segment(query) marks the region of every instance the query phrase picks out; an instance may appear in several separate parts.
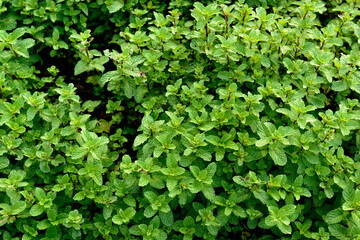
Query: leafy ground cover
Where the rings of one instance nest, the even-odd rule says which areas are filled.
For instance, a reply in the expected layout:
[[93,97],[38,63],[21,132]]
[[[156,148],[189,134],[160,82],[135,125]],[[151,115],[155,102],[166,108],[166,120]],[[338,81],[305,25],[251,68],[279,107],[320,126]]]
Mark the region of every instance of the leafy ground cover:
[[4,240],[17,239],[143,239],[147,240],[180,239],[319,239],[360,239],[360,132],[360,107],[359,0],[299,1],[243,0],[233,1],[219,0],[195,2],[184,0],[161,1],[157,0],[0,0],[0,235]]

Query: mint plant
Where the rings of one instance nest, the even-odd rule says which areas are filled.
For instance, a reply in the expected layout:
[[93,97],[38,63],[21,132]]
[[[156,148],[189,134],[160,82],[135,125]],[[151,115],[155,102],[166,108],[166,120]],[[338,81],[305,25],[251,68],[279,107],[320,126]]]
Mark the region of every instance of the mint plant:
[[5,239],[240,239],[359,239],[360,160],[359,47],[360,28],[358,20],[360,1],[356,0],[286,0],[242,0],[234,1],[216,0],[196,2],[184,0],[158,1],[129,0],[125,1],[106,0],[16,1],[2,0],[0,4],[0,179],[0,238]]

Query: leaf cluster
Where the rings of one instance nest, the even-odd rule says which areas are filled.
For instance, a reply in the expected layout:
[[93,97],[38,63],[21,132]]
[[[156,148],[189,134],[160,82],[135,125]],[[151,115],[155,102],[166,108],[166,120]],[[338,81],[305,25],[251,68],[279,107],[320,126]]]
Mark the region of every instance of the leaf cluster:
[[233,1],[219,0],[195,2],[184,0],[161,1],[157,0],[56,0],[2,0],[0,4],[0,235],[3,239],[108,239],[284,239],[358,239],[360,235],[360,154],[360,102],[360,49],[359,0],[311,0],[246,0]]

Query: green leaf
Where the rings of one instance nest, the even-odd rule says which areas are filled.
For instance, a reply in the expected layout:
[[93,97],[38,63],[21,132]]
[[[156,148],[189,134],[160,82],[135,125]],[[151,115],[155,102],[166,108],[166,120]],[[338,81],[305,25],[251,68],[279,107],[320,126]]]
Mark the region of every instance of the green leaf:
[[270,143],[270,139],[266,138],[264,139],[260,139],[255,142],[255,145],[258,147],[262,147],[268,145]]
[[16,28],[13,32],[9,34],[7,38],[10,43],[14,43],[15,41],[16,40],[22,36],[26,33],[26,28]]
[[266,204],[268,201],[269,197],[267,193],[262,189],[258,189],[260,190],[253,191],[254,197],[258,199],[264,204]]
[[161,220],[164,225],[169,227],[172,226],[174,220],[173,215],[174,214],[170,211],[166,213],[165,213],[161,211],[159,212],[159,216]]
[[334,196],[334,192],[331,186],[327,186],[324,190],[325,194],[327,198],[332,198]]
[[221,142],[219,137],[217,136],[211,135],[206,137],[206,141],[207,141],[212,144],[216,146],[218,146]]
[[269,154],[273,160],[276,165],[283,166],[287,163],[287,158],[285,153],[283,149],[275,148],[270,148],[269,153]]
[[88,15],[88,8],[86,4],[84,3],[80,3],[78,4],[79,10],[80,8],[87,17]]
[[155,188],[160,189],[161,189],[165,187],[165,183],[163,182],[162,178],[161,178],[158,176],[153,176],[150,181],[150,185]]
[[28,38],[23,40],[18,41],[14,47],[14,51],[18,54],[23,57],[27,58],[31,57],[29,55],[28,49],[35,45],[35,40],[33,39]]
[[[145,224],[142,224],[138,225],[134,225],[129,228],[129,233],[133,235],[139,236],[143,235],[143,233],[142,229],[145,229],[147,226]],[[141,226],[141,230],[140,228]]]
[[104,207],[103,210],[103,216],[105,220],[110,218],[113,210],[111,207]]
[[141,175],[139,179],[139,185],[140,187],[144,187],[144,186],[148,185],[151,179],[150,175],[149,175],[145,173]]
[[12,204],[10,208],[10,213],[11,211],[12,215],[16,215],[20,213],[26,209],[26,203],[23,201],[18,201],[13,204]]
[[333,224],[328,227],[330,232],[332,236],[336,237],[337,239],[346,240],[350,240],[349,236],[348,238],[347,235],[347,229],[343,226],[339,224]]
[[285,225],[287,224],[279,223],[281,224],[277,224],[278,228],[280,229],[282,233],[286,234],[290,234],[292,233],[292,229],[290,225]]
[[134,141],[134,147],[135,147],[139,146],[145,142],[149,137],[143,134],[139,134],[141,135],[137,135]]
[[136,90],[136,86],[135,81],[131,78],[126,78],[123,83],[123,87],[125,95],[128,98],[132,98],[134,95]]
[[214,236],[218,235],[218,233],[220,229],[220,227],[216,226],[209,225],[208,227],[207,225],[207,229],[211,235],[212,234]]
[[40,201],[45,201],[46,199],[46,195],[43,189],[39,188],[36,188],[35,191],[35,195],[39,202]]
[[103,180],[102,173],[100,172],[98,173],[96,173],[91,176],[95,183],[100,186],[103,184]]
[[71,126],[67,126],[63,128],[62,128],[60,132],[60,135],[63,136],[69,136],[75,133],[76,132],[78,132],[75,130],[77,129]]
[[212,160],[211,152],[210,154],[206,149],[201,148],[197,151],[196,155],[205,161],[209,162],[210,161]]
[[155,215],[157,211],[153,210],[151,206],[149,206],[145,208],[144,215],[146,218],[150,218],[154,216]]
[[110,6],[108,6],[109,13],[114,13],[119,11],[124,5],[124,1],[120,0],[115,0],[115,2],[114,0]]
[[27,119],[28,121],[32,121],[37,113],[38,112],[35,108],[35,107],[32,106],[28,108],[27,113]]
[[215,200],[215,192],[214,188],[210,186],[207,186],[203,188],[202,191],[202,192],[207,199],[211,202],[214,202]]
[[333,224],[338,223],[342,221],[344,217],[343,213],[344,213],[342,209],[340,208],[336,209],[335,209],[327,213],[325,217],[325,221],[329,224]]
[[239,206],[235,206],[232,211],[236,217],[237,216],[238,216],[242,218],[246,218],[247,216],[246,212],[243,208]]
[[85,112],[86,109],[88,112],[93,112],[95,108],[99,106],[101,103],[101,101],[99,100],[96,101],[88,100],[84,102],[82,106],[82,108]]
[[84,199],[85,197],[85,192],[81,191],[81,192],[76,193],[73,198],[75,201],[80,201]]
[[315,165],[319,163],[319,156],[316,154],[309,152],[305,152],[304,155],[307,161],[310,163]]
[[54,226],[50,225],[49,229],[48,227],[45,234],[46,238],[51,239],[53,239],[60,240],[62,236],[62,234],[60,226]]
[[350,185],[346,186],[343,190],[342,195],[344,199],[346,202],[350,201],[354,198],[355,194],[354,188]]
[[207,172],[207,178],[212,178],[214,175],[216,171],[217,165],[215,162],[210,163],[206,168]]
[[332,87],[331,87],[333,91],[335,91],[339,92],[347,90],[349,87],[346,81],[336,81],[332,82]]
[[36,217],[34,216],[38,216],[41,215],[44,211],[45,210],[44,207],[39,204],[37,204],[33,205],[30,209],[30,215]]
[[215,157],[216,161],[220,161],[223,160],[223,159],[225,155],[225,149],[220,147],[216,147],[215,150]]
[[120,209],[118,214],[113,217],[112,220],[115,224],[122,225],[123,223],[127,223],[135,216],[136,212],[135,208],[129,207],[124,210]]
[[90,65],[86,62],[82,60],[80,60],[80,62],[79,60],[75,66],[74,70],[74,74],[75,76],[87,71],[90,69],[89,66]]
[[0,169],[3,169],[9,166],[10,162],[9,159],[3,156],[1,157],[0,158]]
[[128,195],[127,197],[123,198],[124,203],[125,203],[130,206],[136,208],[136,201],[132,195]]
[[261,63],[264,67],[269,68],[271,66],[270,59],[267,57],[263,55],[261,57]]
[[88,150],[86,148],[82,147],[78,147],[72,152],[71,157],[74,159],[78,159],[84,157],[87,153],[88,155]]
[[42,230],[44,230],[50,227],[51,225],[50,221],[47,219],[45,219],[37,223],[37,229]]
[[156,201],[157,197],[156,193],[155,193],[151,191],[146,191],[144,194],[144,196],[149,200],[147,201],[152,202]]
[[119,215],[115,215],[115,217],[114,215],[112,219],[113,223],[114,223],[118,225],[122,225],[123,224],[122,217]]
[[148,91],[148,89],[144,86],[138,86],[136,89],[135,93],[134,94],[134,98],[137,103],[140,103],[141,101],[144,97]]
[[119,71],[109,71],[102,75],[100,79],[99,78],[99,83],[100,87],[102,87],[108,82],[114,79],[116,80],[120,79],[121,75],[117,72]]
[[166,179],[166,185],[167,187],[170,191],[175,188],[178,182],[176,179],[173,179],[169,177],[169,178]]

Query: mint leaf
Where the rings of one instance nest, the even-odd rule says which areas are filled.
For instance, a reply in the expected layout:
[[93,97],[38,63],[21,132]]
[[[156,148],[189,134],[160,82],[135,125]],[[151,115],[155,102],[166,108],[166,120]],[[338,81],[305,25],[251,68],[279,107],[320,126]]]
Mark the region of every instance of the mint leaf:
[[161,220],[164,225],[170,227],[173,223],[174,222],[173,213],[170,211],[166,213],[162,212],[159,212],[159,216]]
[[78,147],[72,152],[71,157],[74,159],[78,159],[83,157],[88,154],[88,150],[84,147]]
[[0,157],[0,169],[4,169],[4,168],[8,167],[8,166],[10,163],[9,159],[5,157],[1,156],[3,157]]
[[112,1],[111,5],[107,7],[109,8],[108,9],[110,13],[114,13],[118,11],[124,6],[124,2],[120,0],[121,1],[119,1],[115,0],[117,1]]
[[269,150],[269,154],[273,160],[276,165],[283,166],[287,163],[287,158],[285,153],[283,149],[275,148]]
[[74,71],[74,75],[78,75],[89,70],[89,68],[88,63],[82,60],[80,60],[75,66]]
[[30,215],[36,217],[34,216],[38,216],[41,215],[44,211],[45,210],[44,207],[39,204],[37,204],[33,205],[30,209]]

